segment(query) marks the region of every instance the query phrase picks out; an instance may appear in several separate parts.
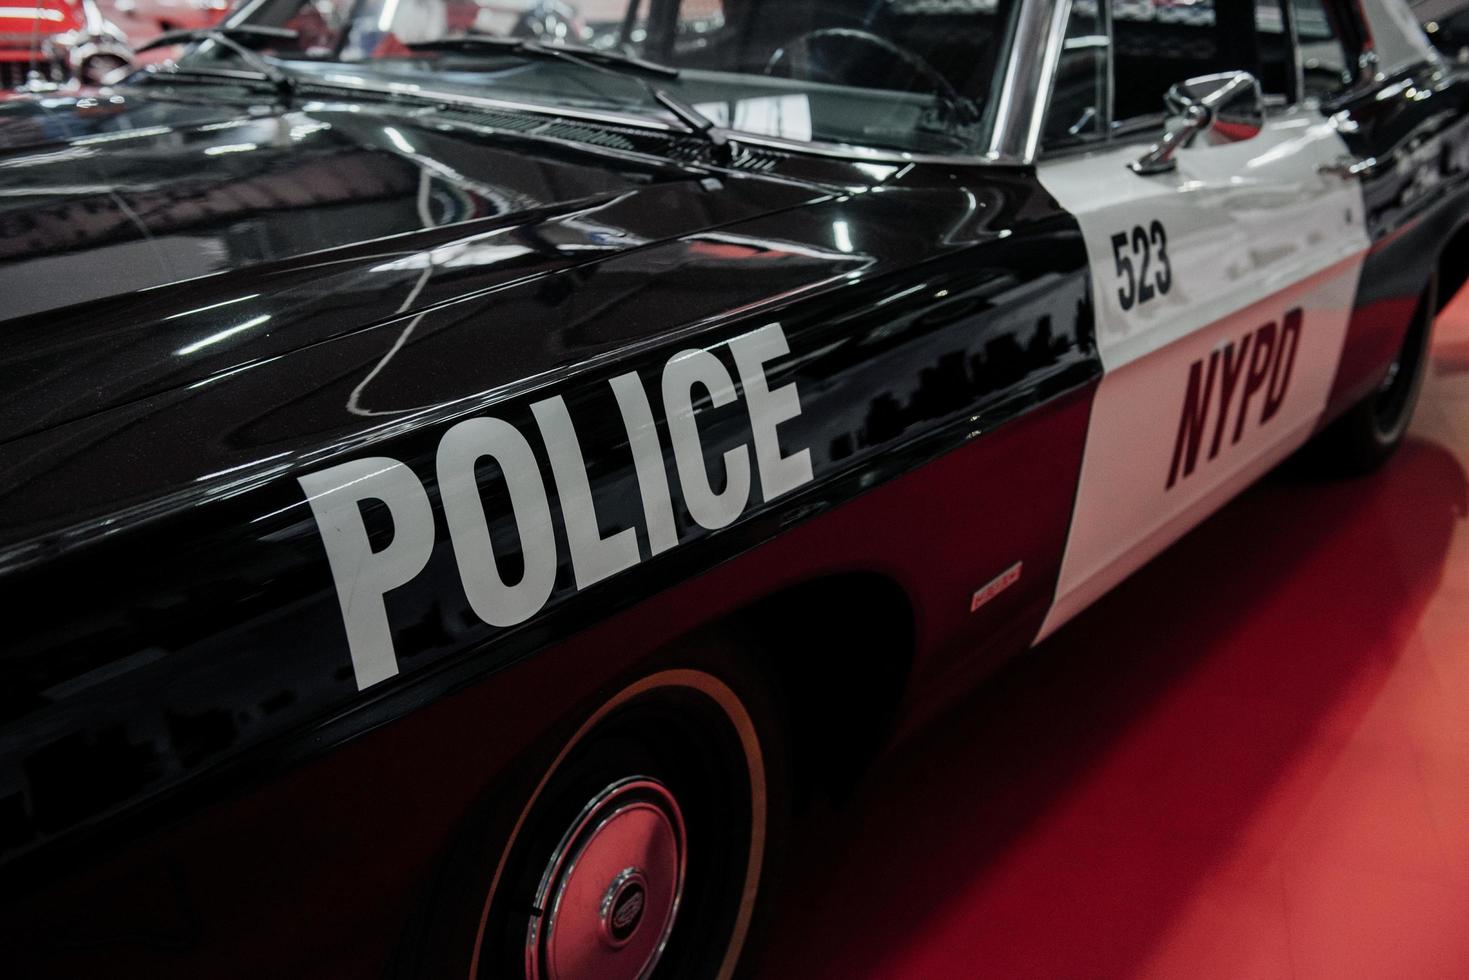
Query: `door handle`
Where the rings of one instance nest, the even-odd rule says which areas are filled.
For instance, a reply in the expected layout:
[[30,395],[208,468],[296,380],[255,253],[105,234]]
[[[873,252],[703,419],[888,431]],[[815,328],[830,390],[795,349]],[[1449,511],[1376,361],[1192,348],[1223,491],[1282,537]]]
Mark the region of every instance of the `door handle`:
[[1379,167],[1378,161],[1374,158],[1368,158],[1360,160],[1348,157],[1343,157],[1332,163],[1323,164],[1318,168],[1319,172],[1325,175],[1334,175],[1346,180],[1371,176]]

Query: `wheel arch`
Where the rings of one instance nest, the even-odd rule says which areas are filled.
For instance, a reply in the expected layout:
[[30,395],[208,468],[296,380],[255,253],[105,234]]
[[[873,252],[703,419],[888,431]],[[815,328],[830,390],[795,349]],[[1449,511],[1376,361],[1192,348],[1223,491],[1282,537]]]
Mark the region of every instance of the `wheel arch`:
[[[635,689],[643,679],[680,672],[712,647],[748,667],[779,717],[778,733],[785,736],[783,767],[789,801],[801,808],[815,790],[838,794],[850,788],[885,744],[908,688],[914,653],[914,610],[906,591],[892,578],[869,572],[834,573],[789,585],[700,624],[646,651],[619,679],[599,686],[603,709],[611,692]],[[421,882],[421,896],[396,946],[390,976],[416,979],[435,974],[433,951],[443,945],[439,939],[469,925],[462,899],[477,897],[490,880],[478,872],[491,867],[475,855],[489,842],[514,835],[517,817],[529,808],[546,776],[541,764],[555,765],[569,744],[595,725],[602,711],[585,702],[551,726],[512,766],[488,778],[444,842],[437,860]],[[509,798],[525,803],[506,809]]]
[[916,650],[915,611],[908,593],[895,580],[873,572],[836,573],[785,588],[734,614],[723,626],[735,630],[762,672],[770,679],[785,718],[797,803],[813,787],[839,794],[849,788],[881,750],[892,731],[911,681]]
[[1441,312],[1463,288],[1469,281],[1469,218],[1464,218],[1449,236],[1440,251],[1437,270],[1439,278],[1437,311]]

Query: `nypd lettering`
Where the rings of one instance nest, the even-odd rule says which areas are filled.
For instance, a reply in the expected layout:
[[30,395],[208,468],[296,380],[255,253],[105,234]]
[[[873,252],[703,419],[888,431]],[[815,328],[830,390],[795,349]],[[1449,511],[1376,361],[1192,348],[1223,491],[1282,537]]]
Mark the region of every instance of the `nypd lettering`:
[[[1276,418],[1285,400],[1295,366],[1304,315],[1300,308],[1290,310],[1279,325],[1272,321],[1210,353],[1208,360],[1195,360],[1189,367],[1189,376],[1166,486],[1170,491],[1180,480],[1194,474],[1208,431],[1209,418],[1214,418],[1207,460],[1215,460],[1225,446],[1239,443],[1250,420],[1262,427]],[[1250,413],[1258,394],[1258,420]]]
[[[604,534],[588,464],[597,447],[583,445],[564,399],[559,394],[530,405],[533,433],[495,417],[476,417],[457,423],[442,435],[435,458],[435,476],[452,551],[470,608],[483,623],[504,629],[537,616],[552,596],[561,559],[553,511],[560,514],[575,589],[588,588],[680,544],[674,487],[692,523],[711,532],[731,525],[750,508],[757,475],[761,497],[767,503],[812,481],[810,450],[783,453],[778,436],[780,426],[801,414],[795,383],[770,388],[766,366],[790,353],[780,324],[772,324],[728,341],[736,372],[709,350],[681,351],[664,364],[659,386],[673,463],[671,474],[648,391],[637,373],[622,374],[608,382],[627,436],[649,554],[644,555],[634,526]],[[396,676],[399,667],[385,601],[387,594],[417,578],[429,564],[436,538],[433,508],[423,480],[406,464],[384,456],[348,462],[299,479],[316,520],[334,580],[359,690]],[[712,460],[706,456],[696,404],[706,397],[712,410],[743,403],[747,438]],[[519,539],[520,567],[507,575],[490,534],[492,524],[507,517]],[[507,514],[488,514],[477,471],[491,461],[504,479]],[[361,505],[372,500],[384,506],[392,524],[392,541],[374,551]],[[542,477],[537,447],[549,464],[552,486]]]

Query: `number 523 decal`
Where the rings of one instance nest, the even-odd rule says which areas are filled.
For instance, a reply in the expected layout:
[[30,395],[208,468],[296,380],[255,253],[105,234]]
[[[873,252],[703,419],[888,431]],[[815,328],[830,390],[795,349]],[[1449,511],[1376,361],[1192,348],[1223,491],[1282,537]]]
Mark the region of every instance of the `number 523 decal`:
[[1162,222],[1154,219],[1148,227],[1137,225],[1129,232],[1118,232],[1111,237],[1119,282],[1125,283],[1125,287],[1117,289],[1122,311],[1128,311],[1170,291],[1173,283],[1173,274],[1167,251],[1167,234]]

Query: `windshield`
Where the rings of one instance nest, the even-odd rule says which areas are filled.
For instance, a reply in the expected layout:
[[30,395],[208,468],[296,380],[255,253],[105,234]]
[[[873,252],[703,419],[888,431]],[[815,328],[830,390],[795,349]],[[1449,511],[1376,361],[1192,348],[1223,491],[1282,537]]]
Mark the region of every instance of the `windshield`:
[[[402,82],[405,76],[437,88],[531,103],[666,116],[645,75],[604,63],[601,67],[473,43],[424,51],[423,44],[468,36],[507,38],[628,55],[680,69],[675,77],[656,78],[657,85],[720,126],[744,133],[795,141],[822,141],[918,152],[967,152],[983,144],[1016,0],[255,0],[242,6],[227,24],[286,28],[299,34],[295,41],[255,40],[250,45],[273,59],[353,65],[354,71]],[[236,56],[206,42],[181,60],[183,65],[219,64]]]

